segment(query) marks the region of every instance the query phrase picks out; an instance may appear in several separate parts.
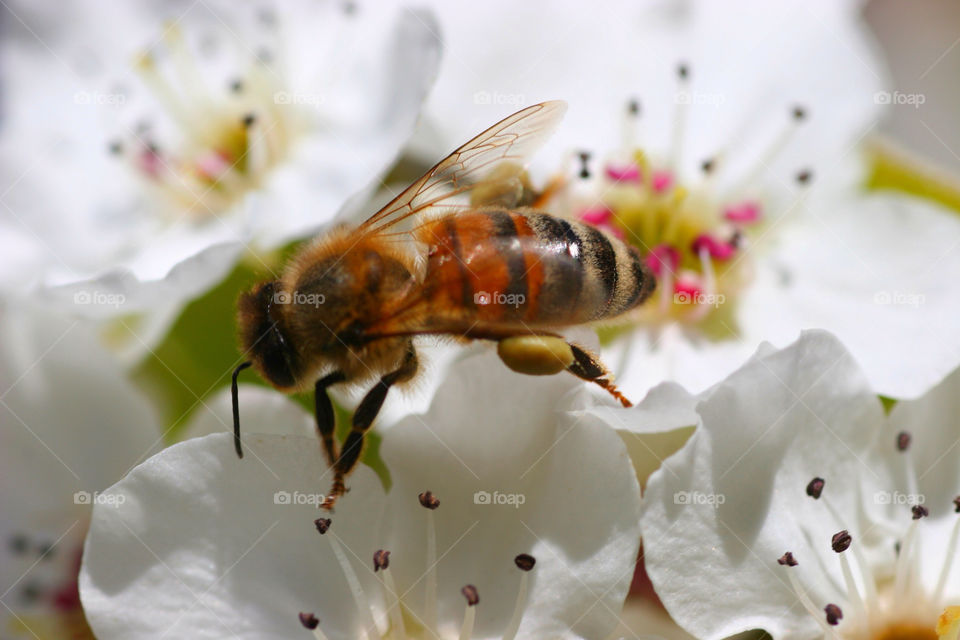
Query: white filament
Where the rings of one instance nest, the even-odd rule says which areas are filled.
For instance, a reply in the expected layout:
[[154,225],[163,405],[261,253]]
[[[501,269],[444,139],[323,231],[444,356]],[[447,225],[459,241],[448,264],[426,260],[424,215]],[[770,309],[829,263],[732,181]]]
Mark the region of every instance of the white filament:
[[528,590],[528,571],[521,571],[521,580],[517,599],[512,617],[502,640],[513,640],[517,633],[525,610]]

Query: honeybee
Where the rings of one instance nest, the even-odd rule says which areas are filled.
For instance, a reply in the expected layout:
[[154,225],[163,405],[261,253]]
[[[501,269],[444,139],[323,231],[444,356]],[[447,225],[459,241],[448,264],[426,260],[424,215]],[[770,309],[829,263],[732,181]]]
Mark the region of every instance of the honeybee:
[[[656,281],[637,250],[591,226],[537,211],[538,196],[530,187],[523,168],[526,157],[543,143],[562,118],[567,105],[556,101],[530,106],[497,123],[453,152],[360,226],[335,228],[305,245],[286,267],[279,280],[260,283],[239,297],[237,318],[242,349],[251,357],[233,372],[234,447],[241,458],[236,375],[251,365],[279,391],[303,391],[314,385],[316,422],[325,457],[335,476],[323,507],[330,510],[345,490],[344,479],[359,461],[364,438],[392,386],[412,380],[419,369],[414,337],[427,334],[496,342],[499,356],[510,369],[535,376],[568,372],[603,387],[625,406],[630,406],[595,353],[561,338],[560,328],[613,318],[642,304],[652,294]],[[334,384],[358,384],[376,380],[353,414],[351,429],[338,453],[334,437],[334,411],[326,390]]]

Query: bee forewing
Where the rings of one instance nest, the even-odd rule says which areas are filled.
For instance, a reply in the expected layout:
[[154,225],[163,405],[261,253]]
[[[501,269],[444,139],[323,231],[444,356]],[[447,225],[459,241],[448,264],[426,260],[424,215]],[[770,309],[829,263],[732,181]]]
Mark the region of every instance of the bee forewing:
[[383,234],[400,222],[412,216],[422,219],[432,210],[442,214],[450,214],[469,207],[469,193],[481,185],[504,164],[525,165],[530,155],[546,141],[558,125],[567,109],[564,101],[550,101],[528,107],[500,121],[463,145],[438,163],[403,192],[361,225],[358,231],[367,234]]

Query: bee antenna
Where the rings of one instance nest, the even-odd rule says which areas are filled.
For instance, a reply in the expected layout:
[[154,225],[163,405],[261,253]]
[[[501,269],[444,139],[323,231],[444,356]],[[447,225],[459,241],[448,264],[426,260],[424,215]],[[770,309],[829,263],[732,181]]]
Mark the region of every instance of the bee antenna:
[[235,448],[238,458],[243,459],[243,454],[240,437],[239,406],[238,389],[237,378],[239,373],[253,364],[250,360],[242,363],[233,371],[231,388],[234,432],[234,442]]

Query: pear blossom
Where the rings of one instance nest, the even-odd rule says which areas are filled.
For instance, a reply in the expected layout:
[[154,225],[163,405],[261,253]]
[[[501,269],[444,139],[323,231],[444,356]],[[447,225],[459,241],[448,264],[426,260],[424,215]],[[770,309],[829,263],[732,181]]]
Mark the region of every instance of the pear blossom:
[[[889,73],[862,19],[862,2],[628,2],[607,4],[601,12],[580,3],[527,3],[518,11],[494,1],[485,12],[464,12],[457,3],[438,3],[436,10],[448,44],[437,83],[428,101],[416,149],[435,151],[524,104],[563,97],[571,103],[565,122],[529,167],[534,180],[551,195],[543,209],[592,223],[642,250],[658,280],[658,291],[637,314],[602,329],[603,357],[626,396],[636,401],[662,380],[674,380],[690,391],[700,392],[734,370],[765,340],[784,347],[804,329],[824,328],[837,334],[862,362],[876,391],[892,397],[917,397],[960,363],[960,337],[947,320],[960,312],[960,299],[949,276],[960,268],[959,221],[944,208],[908,196],[865,193],[861,147],[888,111]],[[480,44],[495,28],[498,47]]]
[[[425,414],[407,416],[383,431],[381,451],[393,484],[387,492],[370,468],[361,466],[348,477],[349,490],[332,514],[317,508],[329,483],[325,460],[308,415],[277,394],[242,388],[245,458],[236,459],[231,434],[216,433],[174,444],[132,471],[105,494],[126,499],[119,509],[96,508],[86,547],[80,583],[81,597],[91,625],[100,640],[189,635],[194,638],[399,638],[543,638],[604,637],[614,629],[631,579],[639,541],[639,490],[623,442],[600,421],[565,411],[590,400],[575,379],[533,378],[508,371],[490,351],[467,354],[452,366]],[[226,395],[213,400],[197,420],[207,421],[215,412],[230,420]],[[210,424],[191,427],[191,432],[217,430],[215,417]],[[271,406],[263,410],[254,405],[272,396]]]
[[81,553],[93,503],[116,509],[117,503],[99,493],[156,450],[160,437],[157,420],[145,398],[127,381],[109,353],[98,345],[94,329],[82,321],[68,320],[31,308],[27,302],[4,299],[0,314],[0,542],[0,637],[38,640],[80,639],[92,637],[80,606],[78,586]]
[[641,518],[646,568],[656,591],[674,620],[697,638],[720,638],[759,627],[777,638],[934,638],[956,632],[957,607],[960,603],[960,570],[956,552],[960,530],[960,476],[954,453],[960,441],[956,423],[960,370],[919,398],[897,403],[887,416],[861,367],[839,340],[824,331],[809,331],[785,350],[765,349],[698,399],[698,428],[685,446],[648,479]]
[[152,310],[187,300],[219,282],[242,254],[273,250],[357,209],[379,180],[412,130],[438,62],[439,45],[430,13],[398,7],[390,12],[363,3],[313,2],[243,5],[219,1],[105,4],[78,0],[51,5],[5,4],[3,52],[4,117],[0,131],[0,166],[6,167],[0,223],[29,245],[6,258],[24,275],[18,285],[38,289],[45,299],[68,303],[71,312],[101,316]]

